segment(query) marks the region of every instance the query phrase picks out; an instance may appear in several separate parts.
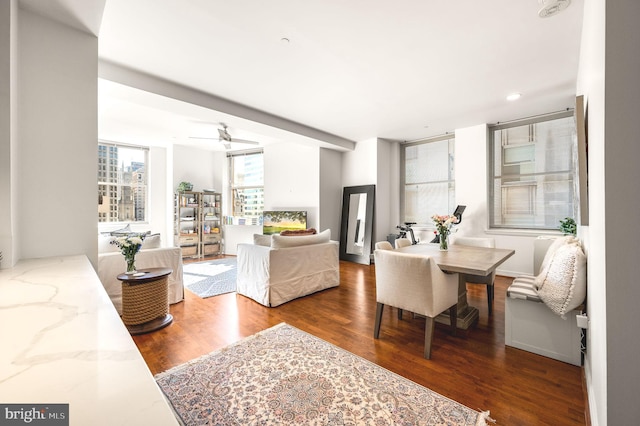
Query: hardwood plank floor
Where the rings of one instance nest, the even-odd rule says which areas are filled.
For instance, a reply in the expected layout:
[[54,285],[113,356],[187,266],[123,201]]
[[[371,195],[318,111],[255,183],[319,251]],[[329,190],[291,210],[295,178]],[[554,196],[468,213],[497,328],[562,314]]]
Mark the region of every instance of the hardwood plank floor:
[[422,358],[425,320],[406,313],[400,322],[395,309],[385,308],[379,340],[372,339],[375,310],[375,267],[340,261],[341,285],[273,308],[267,308],[245,297],[234,293],[203,299],[186,290],[186,301],[170,306],[175,321],[164,329],[145,335],[133,336],[153,375],[283,322],[295,326],[476,410],[490,410],[498,425],[586,425],[582,382],[582,368],[505,346],[504,307],[506,290],[512,279],[497,276],[493,316],[488,318],[485,286],[468,284],[468,302],[480,310],[480,318],[476,326],[466,331],[459,329],[456,337],[450,336],[448,327],[437,323],[430,361]]

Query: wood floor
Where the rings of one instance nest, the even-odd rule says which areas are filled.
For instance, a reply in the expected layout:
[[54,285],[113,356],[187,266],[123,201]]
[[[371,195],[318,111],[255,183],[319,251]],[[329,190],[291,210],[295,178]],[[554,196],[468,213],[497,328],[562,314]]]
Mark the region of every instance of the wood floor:
[[496,277],[494,313],[488,319],[485,286],[469,284],[468,302],[481,310],[478,325],[451,337],[447,327],[437,324],[433,343],[431,360],[423,359],[424,320],[406,313],[400,322],[395,309],[385,308],[379,340],[372,338],[375,310],[375,267],[340,261],[341,283],[339,287],[295,300],[275,308],[267,308],[249,299],[234,293],[203,299],[186,290],[186,301],[171,306],[174,323],[164,329],[134,338],[152,373],[156,374],[282,322],[295,326],[476,410],[489,410],[497,425],[587,425],[582,384],[582,368],[504,346],[504,297],[511,278]]

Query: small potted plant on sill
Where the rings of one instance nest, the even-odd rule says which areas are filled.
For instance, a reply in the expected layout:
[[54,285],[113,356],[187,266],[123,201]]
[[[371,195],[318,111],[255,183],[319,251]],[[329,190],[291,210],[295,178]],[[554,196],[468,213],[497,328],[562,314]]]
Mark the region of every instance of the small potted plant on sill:
[[566,219],[560,220],[560,229],[564,236],[565,235],[571,235],[576,236],[577,232],[577,227],[576,223],[574,219],[569,217],[564,218]]

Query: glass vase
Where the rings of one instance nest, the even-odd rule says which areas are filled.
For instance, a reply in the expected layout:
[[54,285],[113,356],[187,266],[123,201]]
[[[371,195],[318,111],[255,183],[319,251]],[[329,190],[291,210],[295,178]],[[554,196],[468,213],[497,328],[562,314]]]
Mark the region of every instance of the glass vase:
[[439,236],[439,247],[440,251],[447,251],[448,249],[448,235],[443,233],[440,233]]
[[136,272],[135,261],[135,256],[126,256],[125,259],[127,264],[127,268],[126,273],[129,274],[133,274]]

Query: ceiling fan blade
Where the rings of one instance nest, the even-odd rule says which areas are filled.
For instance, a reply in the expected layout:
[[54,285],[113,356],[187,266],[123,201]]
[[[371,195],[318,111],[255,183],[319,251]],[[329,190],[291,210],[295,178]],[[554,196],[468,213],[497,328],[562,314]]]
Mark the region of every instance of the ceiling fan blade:
[[236,143],[248,144],[255,145],[259,145],[259,142],[246,140],[241,139],[231,138],[231,142]]
[[218,129],[220,139],[227,141],[231,141],[231,137],[227,131],[226,132],[226,127],[223,129]]
[[218,140],[218,138],[204,137],[193,137],[189,136],[190,139],[196,139],[213,140]]

